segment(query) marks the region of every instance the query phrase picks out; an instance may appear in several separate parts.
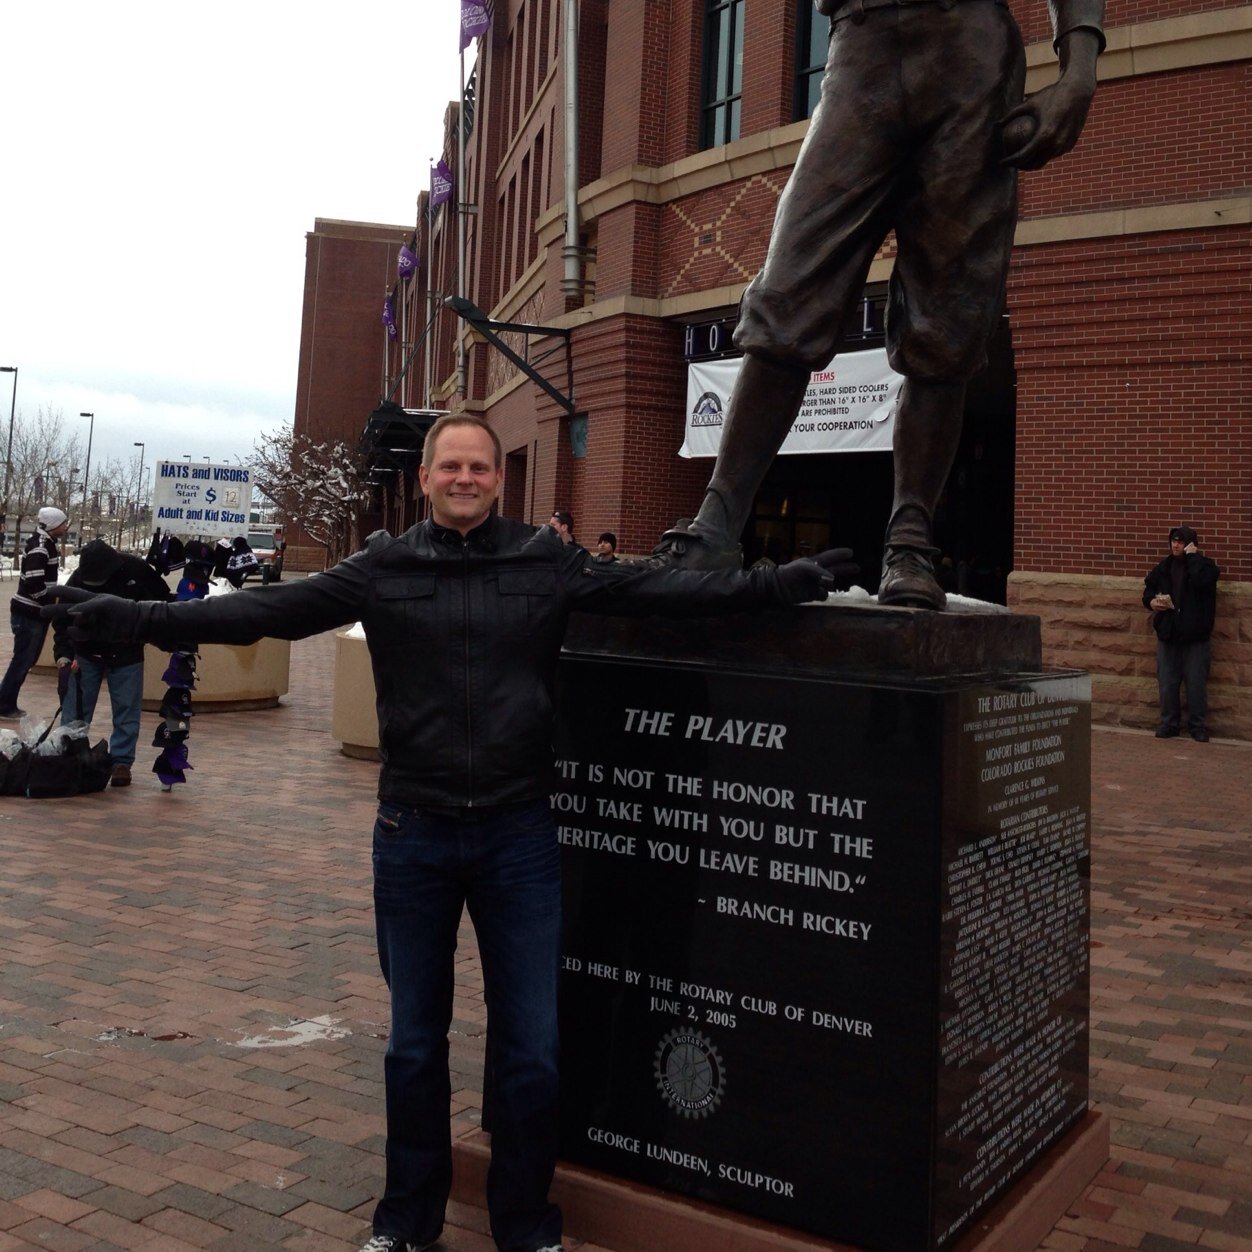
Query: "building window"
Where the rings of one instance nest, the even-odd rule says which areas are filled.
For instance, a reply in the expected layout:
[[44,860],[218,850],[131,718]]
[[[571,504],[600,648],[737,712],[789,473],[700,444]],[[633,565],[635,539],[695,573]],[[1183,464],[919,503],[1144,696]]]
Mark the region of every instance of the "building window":
[[743,56],[743,15],[745,0],[707,0],[705,24],[703,101],[701,135],[701,146],[707,148],[732,142],[739,137],[741,104]]
[[801,120],[812,115],[820,98],[820,87],[827,56],[830,28],[830,19],[815,12],[812,0],[797,0],[797,66],[794,111],[794,120]]

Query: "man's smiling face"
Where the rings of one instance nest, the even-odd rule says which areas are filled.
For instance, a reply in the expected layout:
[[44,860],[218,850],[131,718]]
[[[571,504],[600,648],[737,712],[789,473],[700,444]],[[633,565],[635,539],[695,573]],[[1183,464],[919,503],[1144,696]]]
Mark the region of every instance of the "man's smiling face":
[[433,519],[438,524],[465,534],[486,520],[498,495],[503,478],[503,467],[496,464],[494,444],[486,431],[467,425],[452,425],[440,433],[436,442],[431,467],[422,465],[419,470],[419,484],[430,502]]

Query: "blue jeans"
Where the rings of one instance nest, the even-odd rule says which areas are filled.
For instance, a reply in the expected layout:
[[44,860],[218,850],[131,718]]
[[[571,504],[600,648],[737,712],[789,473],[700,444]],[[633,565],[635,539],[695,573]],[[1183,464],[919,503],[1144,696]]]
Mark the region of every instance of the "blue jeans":
[[421,1245],[439,1237],[451,1184],[450,1097],[447,1038],[452,1016],[455,948],[462,906],[467,904],[478,940],[487,1002],[492,1072],[492,1158],[486,1185],[492,1233],[500,1252],[528,1252],[561,1242],[561,1215],[547,1198],[556,1160],[558,1080],[557,991],[561,922],[559,846],[547,800],[477,814],[467,809],[460,818],[381,804],[374,829],[373,850],[375,915],[380,964],[391,993],[391,1035],[385,1062],[387,1132],[385,1192],[374,1213],[374,1232],[402,1236]]
[[[106,678],[112,707],[112,732],[109,745],[114,764],[134,764],[140,727],[144,667],[142,661],[120,666],[108,666],[84,656],[77,656],[82,682],[82,720],[90,722],[93,718],[101,685]],[[62,707],[62,723],[80,720],[77,705],[77,684],[72,676]]]
[[28,673],[37,660],[43,645],[49,624],[38,618],[27,617],[11,611],[11,627],[14,638],[12,658],[0,686],[0,713],[12,713],[17,707],[17,701],[20,689]]
[[1191,733],[1206,730],[1207,708],[1207,693],[1206,688],[1211,656],[1211,641],[1188,643],[1176,643],[1157,640],[1158,687],[1161,711],[1161,728],[1177,732],[1180,728],[1181,712],[1181,686],[1186,686],[1188,713],[1188,729]]

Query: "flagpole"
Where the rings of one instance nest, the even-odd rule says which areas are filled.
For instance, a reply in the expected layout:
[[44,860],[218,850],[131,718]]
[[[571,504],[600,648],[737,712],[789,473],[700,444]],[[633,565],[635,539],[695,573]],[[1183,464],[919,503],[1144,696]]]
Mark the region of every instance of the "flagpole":
[[[457,281],[457,294],[462,298],[468,298],[466,275],[465,251],[466,247],[465,232],[466,201],[465,196],[465,127],[464,116],[465,94],[465,72],[464,41],[462,38],[459,56],[460,62],[460,97],[457,116],[457,142],[458,168],[455,186],[457,217],[458,274]],[[464,327],[457,323],[457,361],[459,390],[463,401],[468,400],[467,364],[464,337]]]
[[[424,407],[428,409],[432,408],[432,381],[433,373],[432,366],[433,342],[425,348],[424,359]],[[434,294],[430,284],[430,273],[428,265],[427,274],[426,307],[426,322],[428,326],[435,316],[434,301]],[[432,251],[428,243],[427,251],[429,256]],[[429,227],[426,238],[430,240]]]
[[[404,281],[398,281],[397,285],[400,302],[400,350],[399,359],[403,362],[407,346],[407,300],[408,292]],[[400,398],[401,407],[405,407],[405,389],[402,382]]]

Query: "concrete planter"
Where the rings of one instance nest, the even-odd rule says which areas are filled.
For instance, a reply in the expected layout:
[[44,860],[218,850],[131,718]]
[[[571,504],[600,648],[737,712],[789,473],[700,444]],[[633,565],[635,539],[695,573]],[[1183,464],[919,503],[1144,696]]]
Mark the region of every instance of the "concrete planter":
[[366,641],[343,631],[336,634],[335,667],[332,712],[332,736],[341,743],[341,751],[348,756],[361,759],[377,760],[379,743],[374,679]]
[[[198,713],[241,711],[274,707],[289,690],[290,641],[266,638],[247,646],[208,644],[200,646],[197,667],[197,684],[193,692],[194,710]],[[146,711],[159,710],[166,686],[160,679],[167,667],[169,654],[148,644],[145,648],[144,680],[142,708]],[[39,673],[56,674],[50,630],[34,671]]]
[[[275,707],[289,689],[290,641],[264,638],[248,646],[216,644],[200,645],[197,666],[197,682],[192,694],[195,713],[242,711]],[[168,664],[168,654],[148,644],[145,648],[143,707],[146,711],[158,710],[167,687],[161,678]]]

